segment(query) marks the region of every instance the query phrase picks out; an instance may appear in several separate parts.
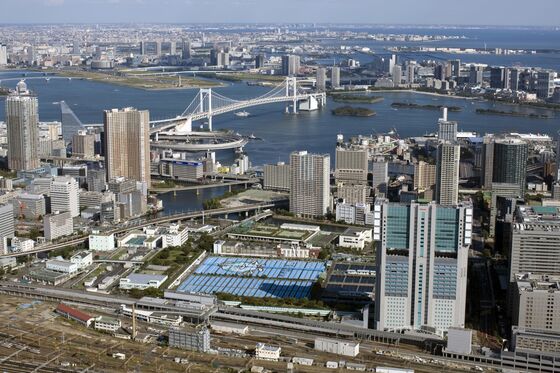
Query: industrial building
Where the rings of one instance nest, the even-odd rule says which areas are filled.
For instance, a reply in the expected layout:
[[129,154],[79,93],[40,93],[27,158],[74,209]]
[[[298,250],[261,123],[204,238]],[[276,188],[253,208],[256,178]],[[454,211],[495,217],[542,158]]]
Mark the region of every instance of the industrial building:
[[210,331],[204,326],[194,329],[189,329],[181,327],[171,327],[169,330],[169,346],[182,349],[199,352],[208,352],[210,349]]
[[281,350],[281,346],[274,346],[263,343],[257,343],[255,350],[255,357],[258,359],[263,360],[278,361],[280,358]]
[[147,274],[133,273],[125,277],[120,279],[119,283],[119,287],[124,290],[137,289],[144,290],[148,288],[158,288],[167,280],[168,276],[166,275],[155,275]]
[[94,318],[88,314],[62,303],[60,303],[55,310],[55,312],[61,315],[66,318],[70,319],[82,324],[88,328],[94,320]]

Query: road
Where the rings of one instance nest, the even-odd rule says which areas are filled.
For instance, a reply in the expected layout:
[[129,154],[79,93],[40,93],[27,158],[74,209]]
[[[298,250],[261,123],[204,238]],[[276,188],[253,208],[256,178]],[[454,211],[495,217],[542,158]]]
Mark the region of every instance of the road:
[[[172,215],[151,219],[133,220],[112,230],[107,231],[107,233],[119,234],[147,226],[187,220],[195,218],[222,215],[233,213],[245,212],[270,208],[273,208],[278,201],[275,202],[250,204],[242,206],[222,208]],[[2,255],[0,257],[17,257],[37,254],[51,251],[71,246],[75,246],[84,243],[88,240],[89,235],[84,235],[61,242],[53,243],[37,247],[33,250]]]

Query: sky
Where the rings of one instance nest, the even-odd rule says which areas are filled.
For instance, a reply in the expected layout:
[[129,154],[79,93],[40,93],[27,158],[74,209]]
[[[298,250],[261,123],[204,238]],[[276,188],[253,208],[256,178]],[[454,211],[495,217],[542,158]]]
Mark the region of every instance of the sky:
[[418,24],[528,26],[560,26],[560,17],[558,17],[558,0],[466,0],[251,0],[0,0],[0,23],[305,23],[359,23],[382,24]]

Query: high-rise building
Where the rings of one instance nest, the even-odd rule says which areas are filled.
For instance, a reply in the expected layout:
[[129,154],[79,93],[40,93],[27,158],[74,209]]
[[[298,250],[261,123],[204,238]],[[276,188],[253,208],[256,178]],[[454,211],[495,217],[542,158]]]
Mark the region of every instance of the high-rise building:
[[560,208],[551,206],[532,206],[522,205],[517,206],[514,223],[512,227],[510,255],[510,282],[514,282],[517,274],[529,273],[545,275],[560,275]]
[[90,134],[86,131],[82,130],[73,136],[72,145],[72,155],[85,158],[93,158],[95,155],[95,134]]
[[0,44],[0,66],[6,66],[8,61],[7,46],[3,44]]
[[443,113],[442,117],[438,121],[438,140],[441,141],[455,142],[457,139],[457,121],[449,121],[447,115],[447,108],[445,107],[442,109]]
[[255,68],[259,69],[260,68],[264,67],[265,59],[263,54],[258,54],[255,58]]
[[484,65],[476,65],[474,64],[470,66],[469,83],[471,85],[477,86],[482,84],[483,82],[483,75],[485,67]]
[[37,169],[40,165],[38,153],[39,145],[38,108],[38,98],[30,94],[24,81],[20,81],[17,85],[15,92],[6,98],[6,121],[7,129],[8,159],[8,168],[16,171]]
[[340,67],[336,66],[333,66],[331,69],[331,88],[336,89],[340,87]]
[[492,187],[493,179],[494,157],[494,143],[495,139],[493,135],[487,135],[483,137],[482,158],[483,156],[482,167],[482,177],[481,184],[485,189],[490,190]]
[[291,172],[290,165],[288,165],[283,162],[279,162],[275,165],[271,164],[264,165],[263,173],[264,179],[263,185],[264,189],[278,190],[289,191],[291,183],[290,182],[290,176]]
[[456,59],[448,61],[448,63],[451,67],[451,73],[452,77],[458,78],[460,76],[461,62],[459,59]]
[[290,211],[296,215],[310,217],[322,216],[326,214],[328,210],[330,197],[330,157],[328,154],[322,155],[314,154],[310,154],[306,151],[300,151],[291,153],[290,160],[291,173],[290,202]]
[[393,73],[393,69],[395,65],[397,62],[397,56],[394,54],[391,55],[383,58],[383,72],[390,75]]
[[406,64],[406,81],[408,84],[412,84],[415,82],[416,78],[416,68],[417,66],[416,61],[408,61]]
[[460,146],[450,142],[443,142],[438,145],[437,153],[436,174],[436,201],[442,205],[456,205],[458,201],[458,195],[460,152]]
[[183,40],[182,43],[181,54],[182,60],[187,60],[191,58],[192,57],[191,46],[190,42],[187,40]]
[[423,161],[421,161],[414,165],[414,188],[419,191],[422,191],[435,188],[436,180],[436,165],[430,164]]
[[375,191],[376,195],[381,194],[386,195],[388,190],[388,184],[389,180],[388,171],[388,162],[383,160],[377,161],[372,162],[372,186]]
[[400,65],[396,64],[393,68],[392,75],[393,84],[396,86],[400,85],[402,82],[402,68]]
[[537,75],[537,85],[536,89],[537,93],[537,97],[545,100],[551,97],[554,93],[555,85],[554,81],[556,77],[556,72],[550,71],[539,71]]
[[4,204],[0,206],[0,255],[7,254],[7,239],[15,237],[14,212],[14,208],[12,204]]
[[162,55],[162,42],[158,40],[158,41],[155,42],[155,54],[158,58],[159,57]]
[[468,252],[471,241],[473,209],[471,203],[467,202],[454,206],[442,206],[435,203],[421,204],[413,202],[409,204],[391,203],[384,199],[377,199],[374,206],[374,240],[378,241],[375,320],[377,330],[393,330],[430,328],[439,334],[443,334],[451,327],[464,327],[467,279]]
[[520,71],[516,68],[512,68],[511,70],[510,68],[509,88],[513,91],[517,91],[519,88]]
[[149,156],[150,152],[149,135],[149,111],[145,110],[141,111],[133,108],[126,108],[121,110],[115,109],[104,111],[105,155],[105,160],[107,172],[107,179],[110,180],[119,177],[126,177],[144,183],[149,186],[151,181],[150,170],[150,160]]
[[176,42],[174,41],[170,41],[169,44],[169,54],[172,55],[176,55],[177,53],[176,46]]
[[522,140],[511,138],[504,138],[494,140],[493,175],[493,183],[504,183],[515,184],[520,185],[521,195],[525,195],[526,185],[526,176],[528,153],[528,144]]
[[285,55],[283,56],[282,57],[282,75],[289,76],[295,76],[299,74],[300,64],[300,57],[296,55]]
[[492,67],[490,71],[490,87],[496,89],[503,89],[508,87],[506,86],[510,84],[506,76],[509,78],[509,73],[505,67]]
[[318,69],[317,67],[316,78],[316,87],[318,91],[325,91],[326,89],[326,79],[327,81],[326,73],[326,69],[323,67],[319,67]]
[[140,41],[139,47],[139,51],[140,55],[146,55],[147,53],[147,46],[145,41]]
[[368,169],[368,152],[366,148],[352,147],[345,148],[347,147],[337,146],[335,153],[335,177],[336,183],[355,184],[362,184],[367,183]]
[[70,212],[72,218],[80,215],[79,202],[79,184],[75,178],[68,176],[58,176],[60,177],[55,177],[51,184],[50,191],[50,203],[52,212]]

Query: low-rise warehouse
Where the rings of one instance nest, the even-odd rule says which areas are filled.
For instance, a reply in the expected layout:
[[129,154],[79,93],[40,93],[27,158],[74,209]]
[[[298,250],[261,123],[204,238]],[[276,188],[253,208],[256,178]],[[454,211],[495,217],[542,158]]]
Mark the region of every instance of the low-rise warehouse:
[[154,275],[146,274],[132,273],[125,278],[121,278],[119,283],[119,287],[124,290],[137,289],[144,290],[148,288],[158,288],[167,280],[168,276],[166,275]]
[[353,357],[357,356],[359,353],[359,343],[354,342],[323,338],[316,338],[314,345],[315,350]]

